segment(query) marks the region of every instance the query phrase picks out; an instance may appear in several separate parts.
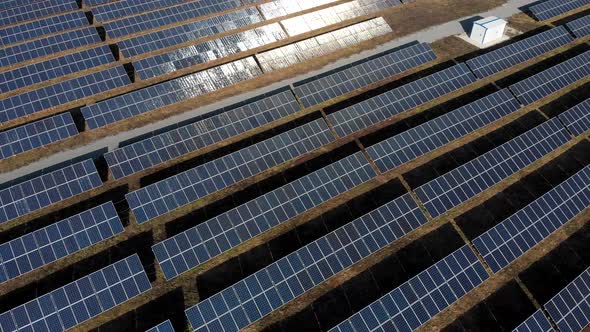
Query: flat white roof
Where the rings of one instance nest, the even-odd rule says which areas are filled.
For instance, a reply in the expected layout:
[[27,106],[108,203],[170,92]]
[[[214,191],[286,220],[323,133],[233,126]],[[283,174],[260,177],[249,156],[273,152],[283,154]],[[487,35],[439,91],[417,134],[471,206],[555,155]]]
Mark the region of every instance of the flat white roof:
[[493,27],[505,25],[507,22],[504,20],[497,17],[491,16],[474,22],[474,25],[478,25],[482,26],[486,28],[491,28]]

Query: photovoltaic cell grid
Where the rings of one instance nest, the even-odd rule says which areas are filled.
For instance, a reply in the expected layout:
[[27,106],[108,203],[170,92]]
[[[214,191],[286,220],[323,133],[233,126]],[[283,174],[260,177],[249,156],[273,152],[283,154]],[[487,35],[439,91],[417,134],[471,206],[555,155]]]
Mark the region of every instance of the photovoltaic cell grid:
[[0,66],[10,66],[34,59],[76,48],[102,42],[95,28],[89,27],[82,29],[64,32],[60,34],[54,35],[1,49],[0,50]]
[[166,320],[158,325],[146,331],[147,332],[174,332],[174,329],[170,321],[171,320]]
[[545,307],[561,332],[570,332],[581,331],[590,324],[590,268],[588,268],[577,277],[554,297],[544,305]]
[[0,10],[5,10],[9,8],[20,6],[22,6],[22,1],[20,0],[6,0],[1,3],[0,4]]
[[375,177],[376,173],[362,154],[358,152],[259,197],[157,244],[152,248],[167,280],[169,280],[250,239],[282,223],[339,195]]
[[88,106],[82,108],[81,110],[89,128],[94,129],[177,103],[227,87],[263,74],[252,57],[240,60],[168,81],[138,90]]
[[118,20],[105,23],[104,27],[109,38],[118,38],[160,27],[193,19],[202,16],[208,15],[241,6],[240,0],[218,0],[213,2],[207,1],[198,1],[186,3],[176,6],[166,8],[159,10],[125,18]]
[[573,34],[578,38],[583,38],[589,35],[590,35],[590,15],[586,15],[586,16],[580,18],[566,24],[566,25]]
[[590,165],[583,169],[542,196],[472,241],[474,245],[494,272],[498,272],[522,255],[528,250],[533,247],[590,205]]
[[0,26],[10,25],[50,15],[78,9],[77,3],[73,0],[46,0],[48,1],[31,2],[22,6],[7,9],[0,12]]
[[201,198],[268,170],[283,163],[303,155],[335,140],[323,118],[319,119],[268,139],[193,168],[130,193],[126,195],[129,206],[139,224],[144,223],[195,201]]
[[[292,14],[305,10],[324,5],[338,1],[336,0],[277,0],[271,2],[262,4],[258,6],[265,19],[269,20],[275,18]],[[253,1],[249,2],[253,4]]]
[[0,245],[0,283],[7,281],[82,250],[92,245],[105,240],[123,231],[123,226],[111,201],[99,206],[23,236]]
[[565,112],[560,115],[559,118],[574,135],[582,135],[590,130],[590,99],[588,99],[583,102],[577,105]]
[[4,72],[0,72],[0,93],[5,93],[67,75],[110,63],[115,61],[114,57],[108,46],[100,46],[100,47],[69,54],[41,62],[20,67]]
[[531,164],[569,141],[570,137],[564,127],[554,118],[501,145],[494,149],[417,188],[415,192],[431,215],[436,217],[459,205]]
[[78,130],[70,113],[64,113],[8,130],[0,133],[0,160],[8,158],[67,138],[78,134]]
[[175,72],[179,70],[218,59],[266,45],[288,38],[281,27],[278,23],[268,25],[225,36],[194,45],[139,60],[133,63],[134,67],[141,78],[145,79]]
[[85,26],[89,24],[89,23],[83,11],[76,11],[56,16],[52,16],[47,18],[21,24],[0,29],[0,45],[4,46],[15,43],[24,41],[30,39],[37,38],[42,36]]
[[[143,12],[155,10],[159,8],[175,5],[186,1],[188,0],[143,0],[141,1],[122,1],[112,2],[92,8],[91,11],[97,22],[104,22],[127,16],[138,14]],[[216,0],[203,0],[202,1],[212,2]]]
[[0,327],[4,332],[21,331],[65,331],[151,289],[151,285],[148,279],[139,257],[135,254],[64,286],[4,313],[0,315]]
[[119,179],[198,150],[275,121],[299,111],[299,107],[291,91],[283,91],[250,103],[224,111],[219,114],[163,133],[103,154],[105,159],[114,178]]
[[294,84],[294,92],[302,103],[306,108],[314,106],[326,101],[346,94],[384,79],[401,73],[436,59],[436,55],[428,43],[421,43],[390,53],[377,57],[356,65],[336,71],[328,75],[318,77],[318,78]]
[[443,146],[448,143],[502,118],[520,109],[520,105],[507,89],[499,91],[453,111],[399,134],[367,148],[367,152],[371,158],[382,172],[386,172],[402,165],[418,157]]
[[7,122],[51,108],[88,97],[132,83],[122,65],[79,77],[74,78],[26,92],[0,100],[0,123]]
[[261,67],[265,72],[270,72],[276,70],[281,69],[322,56],[338,50],[356,45],[360,43],[388,33],[393,31],[384,19],[380,17],[359,23],[311,38],[298,42],[256,54],[256,56]]
[[542,310],[538,309],[535,313],[528,318],[516,328],[512,332],[552,332],[554,331],[550,323],[544,315]]
[[339,136],[344,137],[383,121],[393,116],[416,107],[471,84],[477,80],[465,64],[459,64],[389,91],[328,115],[329,122],[333,124],[335,130]]
[[548,20],[556,17],[566,13],[570,11],[575,10],[584,6],[588,5],[588,0],[549,0],[533,6],[529,8],[532,13],[539,21]]
[[19,217],[66,199],[98,187],[102,185],[102,181],[92,160],[85,160],[85,161],[74,164],[9,187],[0,191],[0,223],[4,223]]
[[564,26],[560,26],[535,35],[490,52],[484,54],[472,59],[466,61],[467,65],[473,70],[477,77],[482,78],[495,74],[518,64],[523,63],[574,41],[574,39]]
[[156,31],[143,35],[123,40],[117,43],[125,57],[132,57],[151,52],[168,47],[190,42],[198,39],[264,21],[255,8],[246,8],[246,9],[208,18],[194,22],[187,23],[161,30]]
[[416,329],[431,318],[478,286],[489,277],[484,267],[467,244],[436,263],[409,280],[330,330],[330,332],[369,331],[411,331]]
[[198,331],[237,331],[265,316],[272,311],[291,301],[311,289],[415,229],[425,224],[427,220],[408,193],[394,200],[301,248],[215,295],[200,302],[186,311],[191,326]]

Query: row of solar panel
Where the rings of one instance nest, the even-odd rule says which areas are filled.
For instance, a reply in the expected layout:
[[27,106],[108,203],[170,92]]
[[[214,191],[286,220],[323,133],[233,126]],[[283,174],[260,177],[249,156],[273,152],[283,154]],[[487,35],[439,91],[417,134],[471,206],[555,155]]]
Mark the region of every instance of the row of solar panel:
[[532,6],[529,9],[536,18],[541,21],[553,19],[566,13],[575,10],[582,8],[585,6],[589,5],[588,0],[549,0]]
[[15,24],[20,22],[32,20],[43,17],[64,12],[72,11],[78,9],[78,6],[75,0],[46,0],[44,1],[32,2],[16,7],[8,8],[4,10],[0,11],[0,27]]
[[171,320],[167,320],[157,325],[152,328],[149,329],[145,332],[174,332],[174,330],[170,321]]
[[72,29],[84,27],[89,23],[83,11],[75,11],[56,16],[52,16],[42,19],[37,20],[3,28],[0,29],[0,45],[5,46],[11,44],[41,37],[46,35],[53,34]]

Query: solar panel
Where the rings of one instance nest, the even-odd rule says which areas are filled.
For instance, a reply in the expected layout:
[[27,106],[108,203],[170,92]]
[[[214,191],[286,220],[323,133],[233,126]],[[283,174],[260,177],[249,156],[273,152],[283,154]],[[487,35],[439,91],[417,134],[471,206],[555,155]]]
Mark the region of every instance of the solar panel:
[[365,182],[375,177],[376,173],[360,151],[307,175],[215,217],[153,246],[152,248],[167,281],[254,237]]
[[269,96],[238,107],[232,107],[215,112],[219,114],[151,137],[104,154],[105,159],[115,179],[119,179],[150,168],[154,166],[215,144],[229,138],[236,136],[280,119],[299,111],[299,107],[292,93],[288,90],[273,94]]
[[574,135],[578,136],[583,134],[590,130],[590,99],[586,99],[585,101],[577,105],[565,112],[560,115],[559,118]]
[[171,320],[166,320],[158,325],[146,331],[147,332],[174,332],[174,329],[170,321]]
[[583,38],[589,35],[590,35],[590,15],[587,15],[582,17],[568,23],[566,25],[571,32],[578,38]]
[[590,165],[577,173],[502,222],[473,240],[474,245],[494,272],[498,272],[529,250],[590,205]]
[[265,72],[269,72],[281,69],[319,57],[341,49],[354,46],[360,43],[391,32],[393,31],[383,18],[379,17],[374,19],[348,26],[340,29],[284,46],[256,54],[256,56],[261,67]]
[[476,81],[475,77],[464,64],[459,64],[417,80],[353,105],[342,110],[328,115],[329,122],[333,124],[335,130],[339,136],[344,137],[401,113],[455,91]]
[[508,115],[520,109],[520,105],[506,88],[453,111],[443,115],[367,148],[366,151],[383,173],[396,168],[418,157],[443,146],[450,142],[475,131]]
[[558,16],[562,15],[566,13],[583,7],[589,4],[587,0],[549,0],[538,4],[534,5],[529,8],[533,15],[540,21],[552,19]]
[[483,266],[469,246],[465,245],[371,304],[330,330],[330,332],[359,331],[411,331],[416,329],[485,281],[489,277]]
[[86,160],[72,165],[71,165],[11,186],[0,191],[0,223],[4,223],[69,198],[98,187],[102,185],[102,181],[92,160]]
[[251,56],[237,61],[178,78],[154,85],[84,107],[81,110],[89,128],[94,129],[180,102],[215,91],[258,76],[261,72],[255,61]]
[[72,49],[101,42],[101,40],[95,28],[89,27],[82,29],[64,32],[59,34],[50,36],[5,48],[0,53],[0,66],[9,66],[18,64],[22,62],[27,61]]
[[431,215],[436,217],[465,202],[543,157],[569,141],[570,136],[557,119],[552,119],[499,146],[492,150],[417,188],[415,192]]
[[297,96],[303,105],[307,108],[320,104],[326,101],[352,92],[356,90],[370,85],[381,80],[397,75],[405,71],[434,60],[436,56],[429,44],[425,43],[420,43],[406,48],[385,54],[370,58],[352,66],[342,67],[331,72],[327,75],[323,75],[294,84],[294,91]]
[[8,158],[64,139],[77,135],[78,131],[70,113],[64,113],[8,130],[0,133],[0,160]]
[[1,3],[0,4],[0,10],[5,10],[9,8],[20,6],[22,6],[22,2],[19,0],[5,0]]
[[[104,22],[127,16],[138,14],[143,12],[152,11],[162,7],[165,7],[175,5],[186,1],[188,0],[143,0],[139,1],[120,1],[109,3],[92,8],[91,10],[97,22]],[[213,2],[213,0],[204,0],[209,2]]]
[[540,308],[535,313],[528,318],[516,328],[512,332],[553,332],[553,329],[550,323],[547,319]]
[[241,10],[188,23],[156,31],[143,35],[123,40],[118,43],[123,54],[128,58],[152,52],[161,49],[174,46],[185,43],[191,42],[204,37],[215,35],[216,34],[264,21],[255,8],[247,8]]
[[101,5],[107,3],[117,1],[119,0],[82,0],[83,5],[86,7]]
[[45,1],[31,2],[20,6],[0,11],[0,26],[12,25],[17,23],[63,12],[75,10],[79,8],[74,0],[47,0]]
[[471,68],[478,78],[484,78],[500,72],[513,66],[528,61],[548,52],[559,48],[574,41],[574,39],[564,26],[560,26],[516,42],[466,61],[467,65]]
[[42,36],[85,26],[89,23],[83,11],[76,11],[56,16],[52,16],[47,18],[21,24],[0,29],[0,45],[3,46],[36,38],[42,37]]
[[250,50],[279,41],[288,37],[278,23],[268,25],[248,30],[214,39],[201,43],[139,60],[133,63],[135,70],[142,79],[150,78],[174,72],[178,70],[186,68]]
[[267,315],[272,311],[292,301],[307,291],[321,284],[332,277],[426,223],[428,221],[409,194],[405,194],[324,236],[271,264],[248,277],[186,310],[186,314],[193,329],[200,331],[237,331]]
[[583,331],[590,323],[590,268],[588,268],[583,272],[554,297],[544,305],[553,320],[561,332],[566,332]]
[[45,61],[16,68],[8,71],[0,72],[0,93],[5,93],[67,75],[73,74],[85,70],[116,61],[108,46],[100,46],[100,47],[82,51],[47,60]]
[[336,0],[276,0],[270,2],[259,5],[260,12],[264,15],[265,19],[268,20],[283,16],[285,16],[316,7],[324,5],[338,1]]
[[[214,2],[208,1],[198,1],[186,3],[180,5],[146,13],[106,23],[104,25],[107,35],[111,38],[120,38],[132,34],[181,22],[235,8],[242,6],[239,0],[219,0]],[[224,15],[216,17],[219,19]]]
[[72,102],[132,83],[122,65],[97,72],[69,79],[33,90],[31,90],[0,100],[0,123],[4,123],[54,107],[66,104]]
[[138,256],[135,254],[113,264],[17,307],[0,315],[0,327],[4,332],[21,331],[64,331],[84,322],[151,289],[151,285]]
[[53,224],[0,245],[0,283],[10,280],[80,251],[124,231],[123,226],[111,201]]
[[520,101],[526,105],[533,103],[574,83],[590,75],[590,50],[541,72],[527,79],[521,81],[510,86],[509,88]]
[[139,224],[144,223],[239,182],[268,170],[285,162],[301,156],[335,140],[324,120],[320,119],[268,139],[193,168],[130,193],[126,195],[129,206]]

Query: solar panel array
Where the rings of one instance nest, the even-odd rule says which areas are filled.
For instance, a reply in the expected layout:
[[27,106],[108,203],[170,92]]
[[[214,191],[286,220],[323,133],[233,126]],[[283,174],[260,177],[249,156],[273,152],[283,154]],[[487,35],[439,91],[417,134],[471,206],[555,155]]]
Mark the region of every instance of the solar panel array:
[[570,136],[557,119],[552,119],[499,146],[494,149],[415,189],[415,192],[431,215],[436,217],[461,204],[533,163],[549,153],[555,150],[570,140]]
[[228,288],[186,310],[187,317],[193,329],[200,331],[237,331],[256,321],[337,274],[426,223],[427,220],[409,193],[398,198],[347,224],[271,264]]
[[276,70],[281,69],[325,55],[344,48],[350,47],[382,35],[392,32],[391,28],[383,18],[380,17],[352,25],[327,33],[291,44],[256,54],[256,56],[261,67],[265,72],[270,72]]
[[252,57],[240,60],[168,81],[141,89],[113,98],[105,100],[89,106],[83,107],[81,110],[89,128],[94,129],[177,103],[233,85],[245,80],[252,79],[262,73]]
[[[283,16],[285,16],[303,11],[309,9],[332,3],[338,0],[276,0],[266,3],[264,3],[258,6],[265,19],[269,20]],[[255,1],[250,1],[251,4]]]
[[575,40],[563,25],[550,30],[536,34],[532,36],[487,53],[466,61],[467,65],[471,68],[478,78],[484,78],[505,70],[515,65],[528,61],[548,52],[559,48]]
[[57,16],[53,16],[43,19],[35,21],[23,23],[18,25],[7,27],[0,29],[0,45],[7,45],[24,41],[29,39],[38,38],[42,36],[85,26],[89,24],[89,23],[83,11],[75,11]]
[[512,85],[509,88],[520,101],[526,105],[533,103],[590,75],[590,51],[587,51],[577,56],[569,59],[559,64]]
[[12,91],[32,85],[41,83],[53,79],[72,74],[116,61],[108,46],[100,46],[100,47],[69,54],[44,61],[16,68],[8,71],[0,72],[0,93],[4,93]]
[[363,183],[373,178],[377,175],[360,151],[307,175],[215,217],[181,233],[156,244],[152,248],[165,277],[169,280],[258,235]]
[[137,222],[141,224],[151,220],[239,182],[268,170],[283,163],[303,155],[335,140],[323,118],[309,123],[206,163],[191,169],[137,190],[126,195],[127,200]]
[[330,330],[330,332],[359,331],[410,331],[415,330],[431,318],[475,288],[489,277],[484,267],[468,245],[464,246],[447,256],[365,308]]
[[436,55],[428,43],[421,43],[382,55],[352,66],[338,69],[328,75],[323,75],[312,79],[299,82],[294,84],[294,91],[301,102],[306,108],[317,105],[329,100],[346,94],[379,81],[399,74],[405,71],[419,66],[436,59]]
[[78,134],[78,130],[70,113],[64,113],[52,117],[46,118],[42,120],[11,129],[0,133],[0,160],[8,158],[73,136]]
[[71,11],[78,9],[76,1],[72,0],[47,0],[45,1],[40,1],[27,3],[19,6],[0,11],[0,26],[12,25],[17,23],[64,12]]
[[4,332],[21,331],[64,331],[73,327],[151,289],[151,285],[138,256],[134,255],[117,262],[44,295],[8,311],[0,314],[0,327]]
[[337,134],[342,137],[347,136],[403,112],[411,109],[466,86],[477,80],[465,64],[459,64],[417,80],[353,105],[342,110],[328,115],[328,121],[332,123]]
[[151,328],[145,332],[174,332],[174,329],[170,321],[171,320],[167,320],[163,322],[152,328]]
[[590,268],[588,268],[577,277],[554,297],[544,305],[553,320],[556,324],[560,331],[567,332],[572,331],[583,331],[590,323]]
[[548,236],[590,205],[590,165],[583,169],[530,204],[475,239],[473,243],[494,272],[498,272]]
[[[172,6],[186,1],[187,0],[144,0],[140,1],[121,1],[113,2],[98,6],[91,9],[92,12],[95,17],[95,21],[100,22],[104,22],[127,16],[138,14],[143,12],[152,11],[162,7]],[[212,0],[204,0],[211,2]]]
[[570,11],[578,9],[588,5],[588,0],[549,0],[539,4],[533,5],[529,9],[536,18],[541,21],[552,19],[556,17],[564,14]]
[[123,66],[119,66],[73,78],[19,94],[0,100],[0,123],[4,123],[54,107],[72,102],[130,84],[131,82]]
[[0,245],[0,283],[10,280],[80,251],[92,245],[105,240],[124,231],[123,226],[111,201],[53,224]]
[[0,191],[0,223],[4,223],[19,217],[69,198],[98,187],[102,185],[102,181],[92,160],[85,160],[85,161],[74,164],[11,186]]
[[512,332],[552,332],[554,331],[550,323],[544,315],[542,310],[538,309],[535,313],[528,318],[516,328]]
[[588,99],[583,102],[575,106],[567,111],[563,113],[559,116],[560,119],[573,134],[577,136],[585,133],[590,130],[590,99]]
[[475,131],[520,109],[520,105],[506,88],[488,96],[408,130],[367,148],[366,151],[382,172],[394,169],[418,157],[443,146],[450,142]]
[[570,22],[566,24],[566,25],[571,32],[578,38],[583,38],[589,35],[590,35],[590,15],[587,15],[580,18]]

